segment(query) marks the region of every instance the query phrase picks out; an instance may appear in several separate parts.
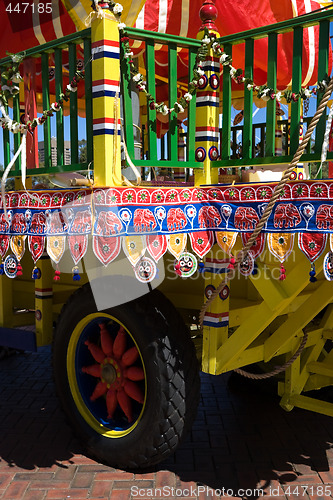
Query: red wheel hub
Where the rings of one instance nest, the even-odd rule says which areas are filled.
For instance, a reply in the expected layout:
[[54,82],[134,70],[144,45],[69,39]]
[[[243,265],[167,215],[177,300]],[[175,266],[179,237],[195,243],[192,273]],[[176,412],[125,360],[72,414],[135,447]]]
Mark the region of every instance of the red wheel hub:
[[87,340],[85,343],[96,363],[90,366],[82,367],[82,372],[99,379],[89,400],[94,401],[100,397],[104,396],[106,400],[107,412],[107,418],[111,420],[119,404],[129,423],[133,421],[133,400],[143,405],[144,399],[144,395],[141,388],[137,382],[144,380],[145,376],[142,366],[138,366],[139,354],[138,350],[136,346],[127,349],[127,333],[121,325],[114,340],[107,329],[106,324],[100,322],[100,343],[101,347]]

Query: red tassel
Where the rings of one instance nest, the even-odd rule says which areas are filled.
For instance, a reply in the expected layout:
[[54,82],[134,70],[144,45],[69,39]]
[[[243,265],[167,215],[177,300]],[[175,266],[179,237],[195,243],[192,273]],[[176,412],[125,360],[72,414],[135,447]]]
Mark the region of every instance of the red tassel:
[[22,276],[23,272],[22,274],[22,267],[20,263],[18,263],[17,267],[17,271],[16,276]]
[[56,270],[54,274],[54,278],[53,279],[54,281],[58,281],[60,280],[60,276],[61,272],[58,270]]
[[233,257],[231,257],[230,260],[230,262],[228,266],[228,269],[234,269],[236,261],[237,260]]
[[180,264],[178,261],[176,265],[175,263],[174,270],[175,268],[175,273],[180,276],[182,275],[180,268]]
[[280,269],[280,275],[279,280],[281,280],[282,281],[286,279],[286,275],[285,273],[286,271],[283,265],[284,264],[281,264]]

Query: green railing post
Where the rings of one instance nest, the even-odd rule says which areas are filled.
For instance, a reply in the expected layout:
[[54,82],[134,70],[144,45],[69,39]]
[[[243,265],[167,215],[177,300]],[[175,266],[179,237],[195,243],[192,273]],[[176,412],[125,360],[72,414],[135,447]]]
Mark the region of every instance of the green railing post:
[[[76,91],[70,94],[70,131],[71,153],[71,163],[76,165],[79,161],[78,148],[78,118],[77,95]],[[76,71],[77,60],[76,53],[76,44],[72,43],[69,46],[69,81],[71,82],[75,75]]]
[[[44,110],[48,110],[50,106],[49,89],[49,56],[47,52],[43,52],[41,56],[42,72],[42,101]],[[44,167],[48,169],[52,164],[50,143],[51,139],[51,133],[50,120],[47,119],[44,123],[43,127],[44,135]]]
[[[57,165],[62,166],[64,165],[64,130],[63,115],[63,111],[61,108],[56,114],[57,146]],[[55,81],[56,99],[59,99],[63,89],[63,84],[62,61],[62,48],[55,48]]]
[[[243,158],[252,158],[252,146],[253,136],[252,127],[253,105],[253,90],[248,90],[245,86],[244,93],[244,117],[243,140]],[[253,79],[253,70],[254,48],[254,39],[247,39],[245,43],[245,72],[244,74],[245,78]]]
[[[299,26],[294,29],[293,50],[293,58],[292,81],[292,92],[296,94],[300,91],[302,80],[302,61],[303,39],[303,28]],[[300,131],[301,105],[301,99],[291,102],[291,111],[290,134],[290,154],[294,155],[299,145]]]
[[[276,99],[270,99],[267,103],[267,111],[266,121],[267,125],[266,130],[266,141],[265,156],[274,156],[275,152],[275,139],[276,117]],[[277,61],[277,33],[271,33],[268,37],[268,56],[267,79],[267,86],[272,89],[276,89]]]
[[[231,78],[229,70],[225,66],[223,69],[223,107],[222,130],[221,159],[230,159],[230,146],[231,138],[230,140],[231,130]],[[224,52],[232,58],[232,44],[224,44]]]
[[[147,82],[147,88],[148,92],[152,95],[155,101],[156,96],[155,67],[155,57],[154,40],[146,40],[146,60]],[[156,119],[156,110],[151,108],[147,104],[147,119],[148,141],[149,160],[157,162],[157,142]]]
[[[328,69],[328,65],[330,46],[330,24],[328,20],[324,20],[320,22],[319,35],[319,42],[318,65],[318,82],[320,82],[327,78]],[[326,125],[326,112],[324,112],[321,117],[316,127],[315,143],[314,148],[314,152],[320,155],[321,153],[323,137],[324,137]],[[318,107],[325,91],[318,91],[317,96],[317,105]],[[318,178],[322,178],[322,172],[319,172]]]

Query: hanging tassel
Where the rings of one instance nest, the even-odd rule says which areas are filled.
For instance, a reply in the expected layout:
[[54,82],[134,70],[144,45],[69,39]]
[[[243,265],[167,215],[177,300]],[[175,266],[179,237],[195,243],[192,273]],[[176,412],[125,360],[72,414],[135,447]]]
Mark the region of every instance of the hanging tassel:
[[285,273],[286,271],[282,263],[281,262],[280,271],[280,275],[279,280],[283,281],[284,280],[286,279],[286,275]]
[[310,277],[309,281],[312,282],[312,283],[317,281],[316,274],[315,265],[313,262],[311,265],[311,269],[309,273]]
[[55,281],[59,281],[60,279],[60,275],[61,273],[57,266],[55,271],[53,280]]
[[23,272],[22,274],[22,267],[20,263],[20,261],[17,266],[17,271],[16,276],[22,276]]
[[4,265],[5,264],[1,263],[0,268],[0,275],[4,275],[5,274],[4,271]]
[[41,275],[41,273],[40,269],[35,266],[33,269],[32,274],[32,279],[35,280],[40,279]]
[[180,274],[182,274],[180,269],[180,265],[179,260],[174,266],[175,273],[180,276],[182,275]]
[[74,266],[72,270],[73,276],[73,281],[78,281],[82,278],[81,277],[79,273],[79,270],[77,266]]
[[258,273],[258,267],[255,261],[254,263],[254,267],[252,273],[252,275],[257,275]]
[[230,259],[230,264],[229,262],[228,269],[234,270],[233,269],[235,268],[235,264],[236,260],[233,256]]
[[200,261],[198,264],[198,269],[199,273],[203,273],[205,269],[204,262]]

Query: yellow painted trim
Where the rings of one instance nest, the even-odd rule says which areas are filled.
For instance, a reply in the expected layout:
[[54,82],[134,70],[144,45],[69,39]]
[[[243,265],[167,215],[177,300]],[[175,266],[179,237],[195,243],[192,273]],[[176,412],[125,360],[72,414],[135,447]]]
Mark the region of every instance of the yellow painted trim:
[[[131,334],[121,322],[110,314],[102,313],[94,313],[88,315],[77,324],[71,336],[67,352],[67,368],[68,380],[71,392],[78,411],[87,423],[93,430],[107,438],[121,438],[131,433],[135,429],[142,417],[146,405],[147,385],[147,381],[145,367],[140,350]],[[75,368],[76,347],[83,330],[90,322],[96,318],[100,318],[102,316],[119,323],[131,337],[139,352],[145,375],[145,398],[141,412],[137,420],[130,428],[123,431],[117,431],[111,430],[104,426],[94,417],[85,404],[78,387]]]

